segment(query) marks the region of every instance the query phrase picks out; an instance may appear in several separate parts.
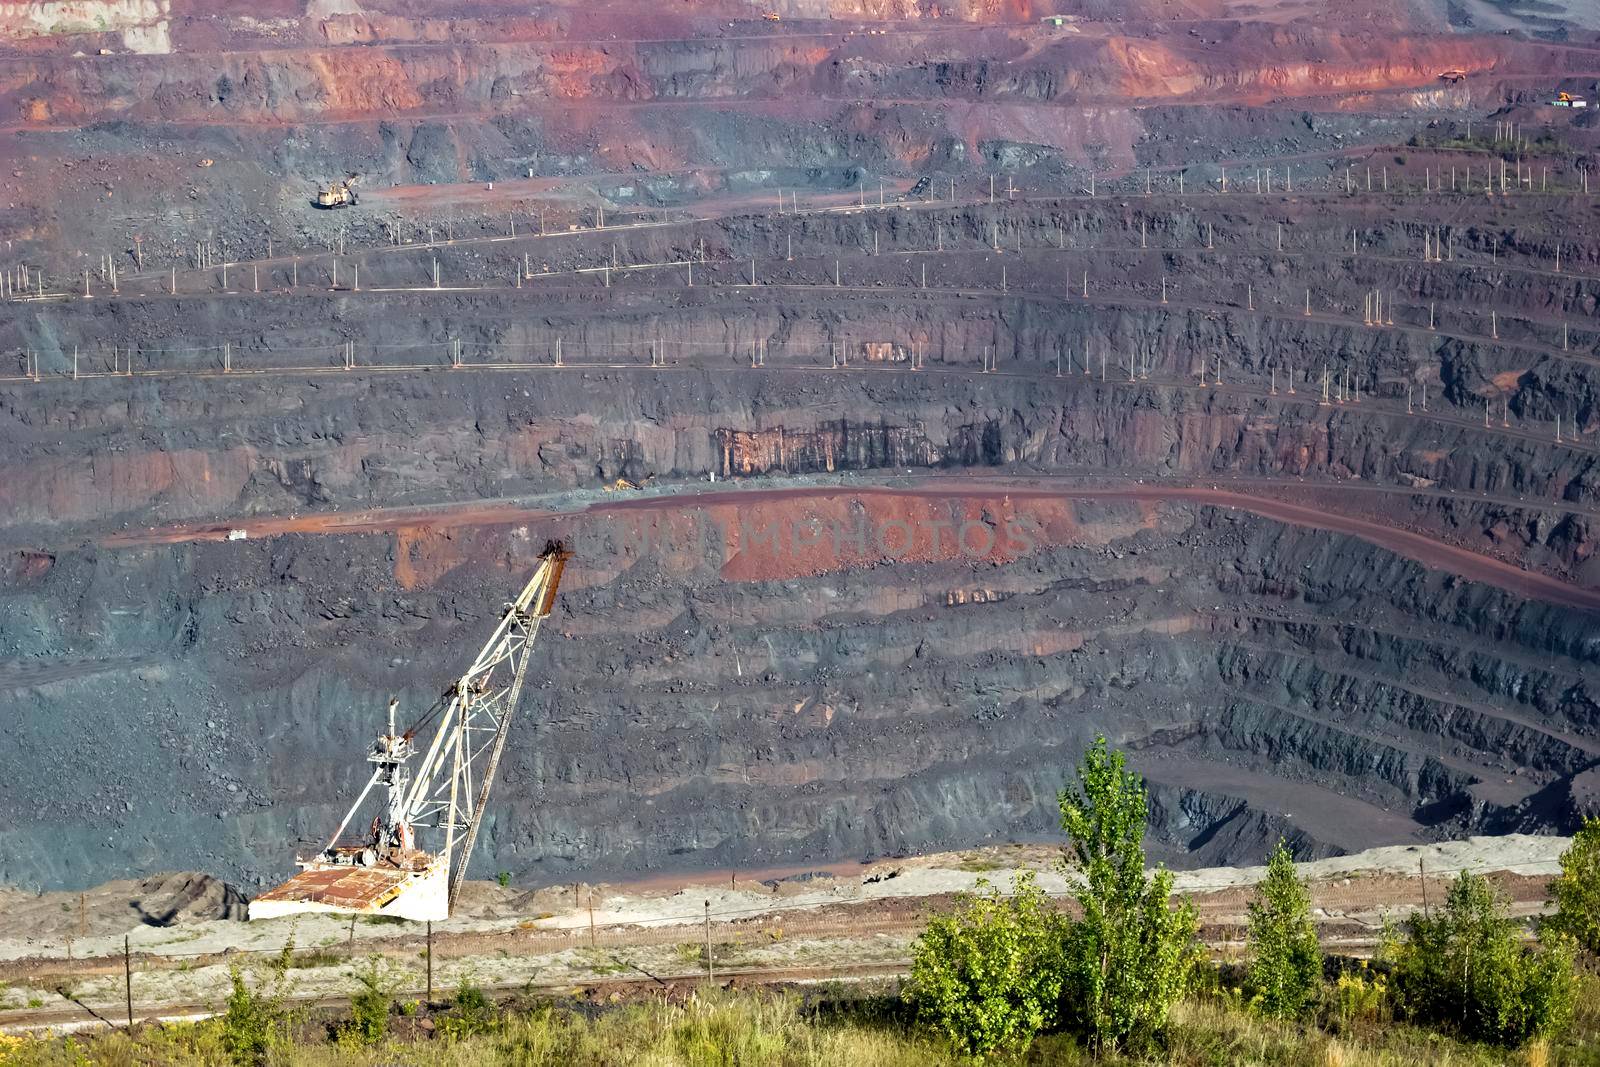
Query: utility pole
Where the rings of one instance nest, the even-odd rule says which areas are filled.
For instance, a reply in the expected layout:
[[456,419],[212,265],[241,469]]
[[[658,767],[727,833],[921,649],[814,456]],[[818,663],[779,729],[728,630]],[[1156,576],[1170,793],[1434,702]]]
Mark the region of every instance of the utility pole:
[[131,985],[131,959],[130,938],[125,933],[124,942],[125,990],[127,1017],[127,1025],[130,1033],[134,1024]]
[[708,899],[704,902],[705,914],[705,930],[706,964],[708,981],[714,981],[714,974],[713,951],[710,927],[710,903]]

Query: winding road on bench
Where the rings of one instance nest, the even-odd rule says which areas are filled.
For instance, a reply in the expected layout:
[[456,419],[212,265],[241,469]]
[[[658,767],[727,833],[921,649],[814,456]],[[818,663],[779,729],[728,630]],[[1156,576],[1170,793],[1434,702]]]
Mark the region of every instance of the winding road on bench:
[[[224,523],[185,524],[124,531],[105,537],[100,543],[109,549],[226,540],[233,529],[244,530],[250,540],[293,534],[332,535],[371,534],[418,527],[440,529],[518,524],[577,515],[646,511],[679,512],[696,507],[753,505],[775,501],[880,496],[951,499],[1180,501],[1247,512],[1273,521],[1355,537],[1427,566],[1502,589],[1521,597],[1600,613],[1600,591],[1536,572],[1422,534],[1331,510],[1235,489],[1154,483],[1111,485],[1052,484],[1048,475],[1023,478],[923,478],[902,486],[864,484],[682,491],[604,500],[567,507],[533,507],[505,501],[477,500],[437,505],[273,517],[251,516]],[[1409,495],[1403,488],[1361,487],[1365,489]]]

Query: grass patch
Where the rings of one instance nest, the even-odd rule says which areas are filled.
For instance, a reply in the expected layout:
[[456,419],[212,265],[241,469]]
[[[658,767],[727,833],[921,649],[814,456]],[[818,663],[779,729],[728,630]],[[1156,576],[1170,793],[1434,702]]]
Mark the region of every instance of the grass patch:
[[338,966],[348,961],[346,956],[334,953],[320,950],[312,950],[307,952],[297,953],[288,958],[287,965],[289,969],[305,969]]
[[[841,982],[800,993],[762,990],[732,992],[704,986],[688,997],[650,998],[603,1008],[566,1000],[521,1001],[513,1010],[498,1010],[466,983],[449,1010],[435,1015],[441,1037],[406,1024],[370,1048],[328,1039],[329,1026],[312,1021],[296,1030],[292,1044],[275,1051],[273,1062],[295,1067],[408,1065],[454,1067],[483,1064],[576,1067],[663,1067],[734,1064],[746,1067],[951,1067],[973,1064],[914,1023],[892,989],[861,990]],[[1600,1062],[1600,977],[1586,975],[1573,1028],[1562,1039],[1513,1052],[1456,1040],[1427,1029],[1395,1023],[1381,1012],[1351,1014],[1337,1022],[1324,1012],[1322,1024],[1269,1021],[1244,1010],[1226,986],[1179,1002],[1162,1047],[1141,1060],[1107,1054],[1097,1059],[1066,1034],[1043,1034],[1024,1056],[993,1056],[984,1063],[1017,1067],[1159,1064],[1192,1067],[1252,1064],[1264,1067],[1385,1067],[1527,1065],[1569,1067]],[[62,1038],[28,1039],[4,1048],[0,1063],[23,1065],[221,1064],[229,1062],[218,1020],[199,1023],[144,1026],[131,1035],[120,1032]],[[407,1003],[399,1015],[410,1018],[422,1008]]]

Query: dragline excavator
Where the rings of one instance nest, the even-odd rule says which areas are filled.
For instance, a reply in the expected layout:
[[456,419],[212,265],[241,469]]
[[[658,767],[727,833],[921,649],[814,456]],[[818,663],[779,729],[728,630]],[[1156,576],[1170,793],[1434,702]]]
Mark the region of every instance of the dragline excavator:
[[[310,859],[297,861],[302,870],[284,883],[250,902],[250,919],[314,912],[379,914],[420,921],[443,920],[451,914],[457,901],[524,683],[540,624],[551,612],[569,553],[560,542],[549,542],[542,553],[535,574],[502,614],[499,624],[470,667],[408,729],[396,729],[397,701],[389,701],[387,732],[380,734],[365,758],[374,768],[361,792],[323,850]],[[340,842],[374,792],[380,798],[364,837],[352,842]],[[418,748],[419,734],[432,730],[426,748]]]

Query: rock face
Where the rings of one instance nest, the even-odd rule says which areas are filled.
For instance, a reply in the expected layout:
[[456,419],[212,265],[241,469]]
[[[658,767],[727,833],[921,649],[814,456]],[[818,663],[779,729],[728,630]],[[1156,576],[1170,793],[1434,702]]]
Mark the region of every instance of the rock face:
[[[577,550],[513,733],[474,868],[552,884],[658,870],[819,863],[1054,834],[1057,791],[1088,741],[1103,733],[1150,778],[1157,851],[1184,865],[1256,860],[1281,836],[1307,857],[1463,833],[1568,828],[1600,789],[1600,498],[1599,238],[1582,184],[1600,146],[1590,117],[1529,112],[1534,78],[1592,94],[1595,49],[1542,14],[1497,13],[1527,35],[1460,33],[1428,6],[1353,0],[1314,18],[1275,5],[1194,21],[1146,0],[1065,12],[1039,5],[786,0],[771,21],[740,5],[545,4],[259,3],[247,15],[200,0],[70,0],[0,9],[0,173],[10,175],[0,222],[0,794],[0,882],[67,888],[183,866],[258,885],[325,842],[364,775],[361,755],[390,695],[420,710],[456,675],[548,537]],[[184,881],[128,890],[152,917],[237,906],[215,884]],[[355,209],[316,211],[314,188],[356,174]],[[1549,123],[1560,140],[1518,152],[1506,131]]]
[[[180,438],[194,404],[229,412],[213,431],[249,459],[229,484],[177,474],[136,501],[59,481],[75,508],[123,515],[129,530],[83,542],[81,510],[36,515],[36,544],[5,570],[0,637],[16,713],[5,728],[17,770],[1,783],[0,879],[24,884],[79,885],[162,858],[253,882],[322,843],[358,784],[360,755],[390,693],[420,710],[479,644],[499,603],[547,537],[564,536],[579,552],[541,646],[475,868],[553,882],[675,868],[771,865],[918,851],[1054,832],[1056,792],[1087,741],[1103,731],[1152,779],[1159,850],[1184,864],[1254,859],[1282,834],[1305,856],[1469,832],[1569,826],[1600,748],[1594,616],[1460,579],[1357,538],[1181,500],[1078,500],[985,487],[972,476],[1074,469],[1094,455],[1143,475],[1203,455],[1207,473],[1235,466],[1209,428],[1222,413],[1170,411],[1150,449],[1099,385],[1062,394],[1023,382],[904,381],[886,392],[871,375],[651,374],[646,370],[305,379],[292,393],[182,379],[140,387],[142,406],[173,413]],[[594,493],[579,514],[406,513],[341,533],[318,516],[410,501],[560,490],[618,475],[726,473],[732,447],[753,476],[823,469],[826,440],[836,469],[869,476],[891,461],[962,478],[902,497],[844,488],[658,500]],[[171,543],[145,527],[217,506],[166,484],[232,497],[235,514],[206,541]],[[1233,455],[1295,455],[1271,435],[1311,436],[1310,425],[1241,415]],[[238,509],[304,513],[281,532],[222,540],[226,527],[253,525]],[[1446,500],[1459,542],[1492,548],[1457,502]],[[579,432],[557,427],[570,409],[604,414]],[[1318,464],[1349,462],[1324,427]],[[866,430],[827,413],[877,409]],[[1545,558],[1557,574],[1570,564],[1554,541]],[[1424,497],[1413,520],[1440,521]]]

